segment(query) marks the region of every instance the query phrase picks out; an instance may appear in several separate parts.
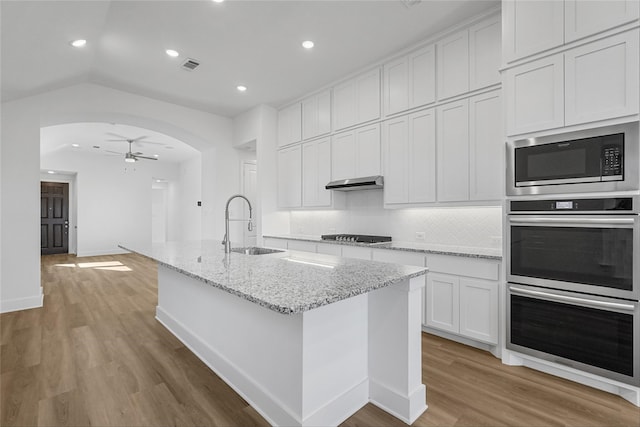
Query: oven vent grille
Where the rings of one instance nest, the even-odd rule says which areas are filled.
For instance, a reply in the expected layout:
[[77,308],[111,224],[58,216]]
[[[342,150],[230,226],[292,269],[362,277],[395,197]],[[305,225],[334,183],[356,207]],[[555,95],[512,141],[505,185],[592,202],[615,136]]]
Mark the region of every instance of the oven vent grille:
[[181,65],[182,68],[188,71],[192,71],[196,69],[200,64],[200,62],[196,60],[189,58]]

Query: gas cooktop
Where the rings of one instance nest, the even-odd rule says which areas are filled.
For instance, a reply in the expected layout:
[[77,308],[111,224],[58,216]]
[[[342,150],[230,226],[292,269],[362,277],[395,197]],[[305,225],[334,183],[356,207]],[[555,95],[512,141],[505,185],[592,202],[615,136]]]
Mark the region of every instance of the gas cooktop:
[[332,234],[330,235],[322,235],[320,239],[325,240],[340,241],[349,242],[366,243],[370,244],[375,243],[389,242],[393,239],[389,236],[374,236],[368,235],[346,234]]

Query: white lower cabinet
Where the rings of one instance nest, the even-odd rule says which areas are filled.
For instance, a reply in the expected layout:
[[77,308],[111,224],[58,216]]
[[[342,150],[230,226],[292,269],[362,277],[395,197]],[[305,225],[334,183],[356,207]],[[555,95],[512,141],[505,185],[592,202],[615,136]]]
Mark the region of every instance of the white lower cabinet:
[[425,300],[425,326],[493,345],[498,344],[499,298],[498,285],[499,263],[495,261],[451,256],[427,256],[427,266],[430,270],[427,277]]
[[286,250],[288,246],[288,244],[287,240],[282,239],[270,238],[264,238],[263,241],[263,246],[266,247],[271,248],[282,249]]
[[288,243],[288,250],[316,253],[316,243],[306,241],[296,240],[289,240]]
[[366,260],[371,260],[371,250],[370,248],[351,246],[346,245],[342,247],[342,256],[346,258],[352,258]]
[[322,254],[337,256],[342,256],[342,247],[339,245],[332,244],[328,243],[318,243],[316,249],[317,247],[317,253]]

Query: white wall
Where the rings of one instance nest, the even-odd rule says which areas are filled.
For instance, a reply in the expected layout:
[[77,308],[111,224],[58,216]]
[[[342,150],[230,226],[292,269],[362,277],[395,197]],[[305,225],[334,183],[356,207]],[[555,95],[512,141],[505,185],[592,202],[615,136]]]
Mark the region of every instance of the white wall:
[[170,226],[168,231],[167,240],[174,241],[196,240],[202,238],[202,225],[201,221],[202,211],[202,207],[197,206],[197,202],[202,200],[202,184],[201,180],[202,172],[202,162],[200,156],[196,156],[183,162],[177,168],[177,175],[176,179],[169,182],[169,222]]
[[201,224],[203,237],[221,239],[224,225],[215,214],[223,211],[225,199],[239,190],[239,157],[232,145],[232,123],[231,119],[93,84],[85,83],[2,104],[1,174],[2,232],[2,250],[0,288],[0,311],[6,311],[41,306],[39,228],[40,128],[45,126],[79,122],[114,122],[142,127],[167,134],[192,146],[202,152],[202,191],[203,207]]
[[[120,156],[99,156],[88,154],[70,152],[72,153],[51,153],[41,158],[41,169],[75,172],[76,219],[70,218],[70,225],[77,233],[77,256],[89,256],[120,253],[125,252],[118,248],[118,244],[129,243],[137,246],[148,245],[151,241],[152,219],[151,211],[152,203],[152,177],[161,177],[178,180],[177,165],[141,161],[134,163],[125,163]],[[194,180],[199,186],[199,176]]]

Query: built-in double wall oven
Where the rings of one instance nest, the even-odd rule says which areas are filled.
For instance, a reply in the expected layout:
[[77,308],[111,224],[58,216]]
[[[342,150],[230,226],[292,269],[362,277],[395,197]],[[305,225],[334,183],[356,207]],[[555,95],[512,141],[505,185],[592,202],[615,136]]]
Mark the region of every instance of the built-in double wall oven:
[[[554,169],[555,180],[562,175],[563,163],[566,164],[565,179],[570,181],[541,182],[531,179],[541,174],[546,166],[538,163],[540,158],[524,156],[525,159],[510,165],[507,194],[516,194],[508,190],[527,188],[528,195],[508,198],[506,232],[507,250],[507,348],[539,358],[640,387],[640,201],[638,191],[638,123],[618,127],[616,137],[599,129],[594,132],[595,136],[581,133],[589,143],[582,141],[579,150],[592,152],[577,160],[565,153],[555,161],[547,157],[548,169]],[[580,168],[575,164],[597,163],[595,160],[583,161],[587,157],[600,158],[601,165],[599,173],[592,168],[588,174],[591,184],[623,182],[626,190],[635,188],[635,191],[593,192],[582,191],[587,183],[576,178],[566,178]],[[567,186],[578,185],[578,194],[563,194]],[[518,144],[510,144],[511,161],[519,157],[513,151]],[[602,178],[609,176],[618,181],[596,180],[592,177],[599,175]],[[562,144],[562,138],[552,138],[551,144]],[[537,152],[548,153],[556,148],[545,147]],[[521,181],[527,184],[518,188],[518,179],[530,174]],[[636,165],[628,161],[631,153]],[[529,166],[526,175],[521,168]],[[533,147],[520,142],[520,146]],[[628,180],[632,175],[635,183]]]

